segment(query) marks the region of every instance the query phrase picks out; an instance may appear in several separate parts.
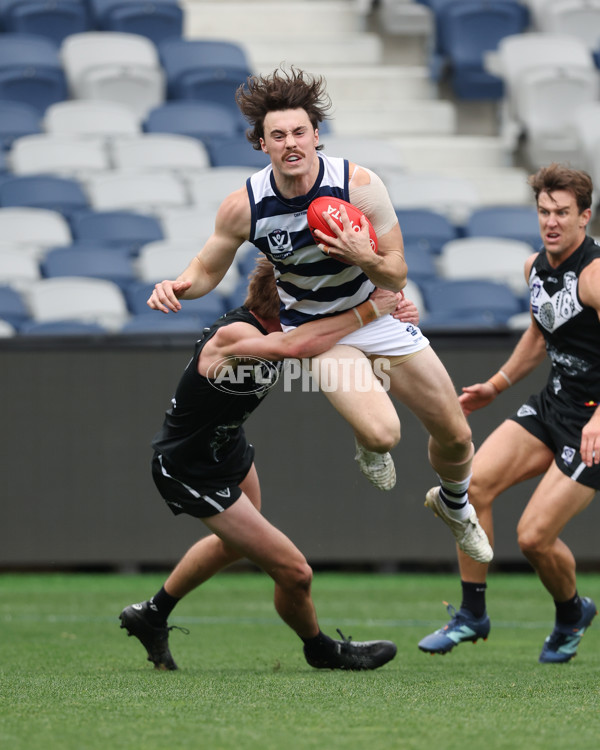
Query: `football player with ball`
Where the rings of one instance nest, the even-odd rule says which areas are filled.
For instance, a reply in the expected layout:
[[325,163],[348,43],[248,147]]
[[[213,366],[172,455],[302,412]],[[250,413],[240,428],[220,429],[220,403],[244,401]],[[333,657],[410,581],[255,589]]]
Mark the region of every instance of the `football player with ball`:
[[[315,78],[294,67],[290,71],[277,70],[268,76],[251,76],[235,95],[238,105],[251,127],[247,136],[254,147],[270,156],[270,163],[224,200],[217,213],[213,234],[177,279],[157,283],[148,303],[151,308],[166,313],[180,311],[182,300],[200,297],[215,289],[232,263],[238,249],[246,240],[254,244],[274,265],[281,306],[280,319],[285,331],[351,308],[367,299],[375,287],[399,293],[406,284],[407,274],[401,230],[387,190],[377,174],[350,161],[321,154],[319,128],[331,105],[322,78]],[[473,454],[471,432],[448,373],[418,327],[387,314],[348,334],[326,353],[313,358],[313,369],[329,382],[343,383],[347,387],[326,391],[325,396],[354,429],[357,459],[361,471],[380,489],[391,490],[396,483],[394,464],[389,452],[400,439],[400,423],[394,405],[370,369],[373,387],[353,387],[352,378],[342,377],[351,361],[363,378],[365,359],[384,361],[392,395],[409,407],[429,432],[428,458],[440,484],[427,493],[425,504],[449,526],[461,550],[483,564],[492,560],[493,552],[467,495]],[[325,196],[338,204],[321,212],[320,228],[309,226],[307,213],[312,202]],[[372,237],[367,218],[372,226],[377,252],[373,252]]]

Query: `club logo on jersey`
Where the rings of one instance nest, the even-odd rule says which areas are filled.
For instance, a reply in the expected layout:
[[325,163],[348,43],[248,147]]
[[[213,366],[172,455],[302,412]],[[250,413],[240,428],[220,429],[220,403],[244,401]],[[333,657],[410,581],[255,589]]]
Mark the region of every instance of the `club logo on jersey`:
[[569,446],[563,446],[561,457],[565,464],[570,465],[575,457],[576,453],[576,449]]
[[[578,279],[575,273],[571,271],[566,272],[562,278],[562,287],[552,293],[546,288],[534,269],[530,282],[530,288],[531,306],[534,316],[545,330],[552,332],[571,320],[579,314],[583,308],[577,296]],[[548,277],[545,283],[550,283],[552,277]],[[559,283],[559,279],[554,279],[554,283]]]
[[293,252],[293,248],[288,230],[277,229],[267,234],[267,238],[271,254],[277,259],[282,259],[290,256]]
[[207,370],[207,378],[210,384],[217,390],[231,394],[239,395],[256,394],[260,399],[277,383],[283,363],[270,361],[256,356],[247,356],[237,362],[228,357],[213,362]]
[[554,326],[555,316],[553,307],[550,302],[546,302],[541,305],[537,317],[543,327],[547,330],[552,331]]

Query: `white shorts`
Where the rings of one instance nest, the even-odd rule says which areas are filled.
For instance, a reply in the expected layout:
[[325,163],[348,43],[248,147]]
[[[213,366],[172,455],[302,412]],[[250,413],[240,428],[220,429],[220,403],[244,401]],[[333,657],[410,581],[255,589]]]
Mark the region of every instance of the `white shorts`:
[[352,346],[368,355],[389,356],[401,356],[411,354],[419,351],[429,346],[429,341],[417,326],[397,320],[390,315],[384,315],[363,327],[343,337],[338,343]]

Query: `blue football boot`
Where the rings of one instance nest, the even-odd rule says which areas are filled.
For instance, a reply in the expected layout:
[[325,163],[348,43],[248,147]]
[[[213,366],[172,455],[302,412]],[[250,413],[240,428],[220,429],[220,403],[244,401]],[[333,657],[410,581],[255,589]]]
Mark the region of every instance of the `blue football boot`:
[[451,604],[444,602],[452,619],[444,627],[425,637],[419,642],[418,646],[422,651],[434,654],[438,653],[443,655],[462,642],[469,641],[474,643],[479,639],[487,640],[491,626],[489,617],[486,613],[480,618],[476,618],[467,610],[461,608],[457,611]]
[[552,632],[546,639],[539,658],[540,663],[565,663],[574,657],[582,637],[597,613],[596,604],[588,597],[583,597],[582,602],[582,613],[578,622],[572,625],[567,625],[556,623]]

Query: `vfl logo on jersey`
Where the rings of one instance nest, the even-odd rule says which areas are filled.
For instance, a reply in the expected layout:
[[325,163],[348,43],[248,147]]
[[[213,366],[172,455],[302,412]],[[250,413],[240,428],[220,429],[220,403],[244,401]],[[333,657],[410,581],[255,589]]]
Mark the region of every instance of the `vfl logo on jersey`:
[[561,455],[562,459],[566,465],[570,465],[575,457],[576,453],[576,449],[569,446],[564,446]]
[[282,259],[290,256],[293,252],[293,248],[288,230],[277,229],[267,234],[267,238],[271,254],[277,259]]
[[524,403],[517,412],[517,416],[520,417],[533,416],[537,414],[536,410],[532,407]]

